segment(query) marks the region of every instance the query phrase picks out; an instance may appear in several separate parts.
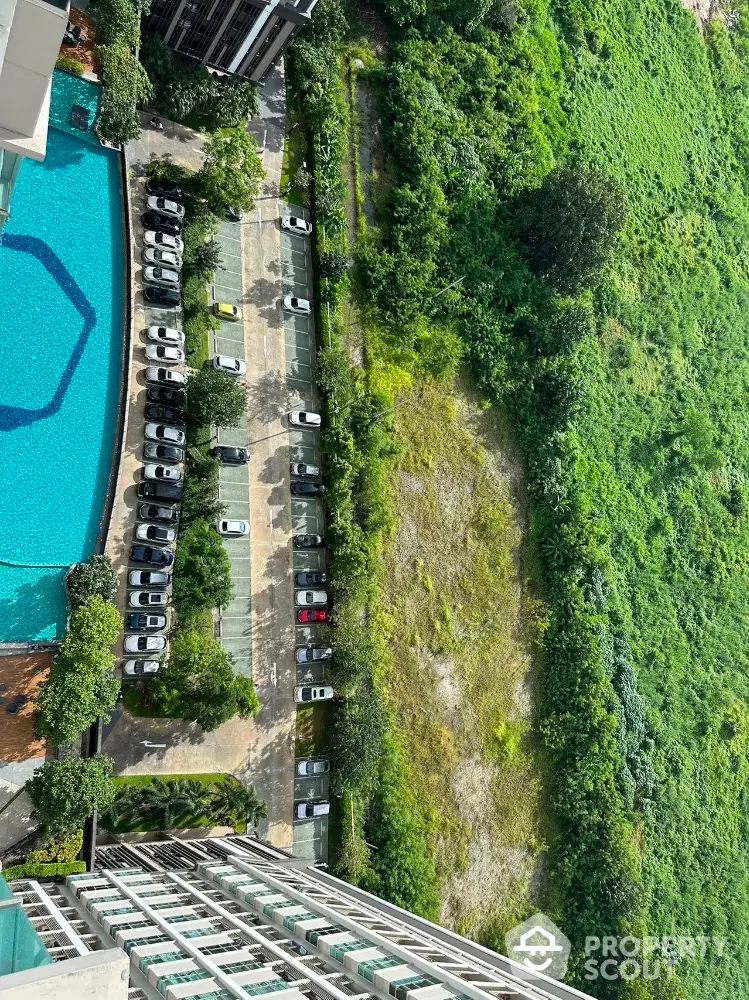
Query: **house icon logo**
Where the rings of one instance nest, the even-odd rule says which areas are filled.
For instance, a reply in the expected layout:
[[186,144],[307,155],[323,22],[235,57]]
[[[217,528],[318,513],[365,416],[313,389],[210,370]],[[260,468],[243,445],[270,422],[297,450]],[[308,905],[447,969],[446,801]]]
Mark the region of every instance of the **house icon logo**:
[[540,973],[553,979],[562,979],[565,973],[570,952],[570,942],[554,923],[542,913],[537,913],[521,924],[511,929],[505,936],[507,955],[529,973]]

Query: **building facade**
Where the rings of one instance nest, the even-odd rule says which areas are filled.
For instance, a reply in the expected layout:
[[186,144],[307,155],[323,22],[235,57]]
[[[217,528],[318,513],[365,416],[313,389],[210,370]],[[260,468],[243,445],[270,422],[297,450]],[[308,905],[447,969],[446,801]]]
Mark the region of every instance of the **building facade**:
[[42,160],[45,156],[52,77],[68,17],[68,0],[0,0],[0,228],[9,215],[10,195],[23,157]]
[[197,61],[208,68],[239,75],[260,84],[270,69],[284,53],[301,27],[310,21],[316,0],[153,0],[147,27],[161,36],[175,52]]
[[[250,997],[272,1000],[504,1000],[584,1000],[585,995],[541,975],[529,976],[519,965],[337,879],[320,869],[246,837],[181,842],[177,841],[99,848],[95,872],[68,877],[63,887],[37,887],[53,901],[78,945],[108,956],[114,947],[129,957],[129,1000],[243,1000]],[[35,883],[14,883],[13,891],[30,900]]]

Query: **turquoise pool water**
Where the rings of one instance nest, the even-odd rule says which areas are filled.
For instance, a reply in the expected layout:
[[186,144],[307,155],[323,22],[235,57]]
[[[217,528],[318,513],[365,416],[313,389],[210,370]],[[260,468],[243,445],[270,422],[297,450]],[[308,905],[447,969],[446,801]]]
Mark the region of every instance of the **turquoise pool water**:
[[63,578],[67,566],[93,553],[101,519],[113,450],[120,380],[123,327],[123,227],[118,156],[68,124],[71,103],[92,107],[95,116],[98,87],[58,72],[53,87],[51,120],[62,128],[50,127],[45,161],[23,161],[11,199],[11,216],[0,238],[0,545],[0,642],[55,639],[64,631],[66,612]]

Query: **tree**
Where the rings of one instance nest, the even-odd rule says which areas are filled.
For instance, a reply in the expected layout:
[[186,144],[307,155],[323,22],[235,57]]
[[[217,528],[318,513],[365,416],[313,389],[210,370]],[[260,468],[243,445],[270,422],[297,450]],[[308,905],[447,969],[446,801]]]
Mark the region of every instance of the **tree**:
[[239,821],[246,820],[248,828],[255,827],[261,819],[267,815],[266,803],[258,797],[253,787],[243,785],[236,781],[226,780],[215,785],[211,797],[210,815],[215,822],[233,826]]
[[137,808],[139,812],[144,813],[163,830],[174,828],[176,819],[187,817],[194,820],[203,815],[208,807],[209,799],[207,789],[202,782],[192,779],[179,779],[167,781],[155,777],[149,784],[143,787],[137,797]]
[[140,25],[141,15],[147,13],[150,6],[149,2],[143,3],[131,0],[91,0],[87,10],[94,22],[96,30],[96,40],[100,45],[109,46],[121,42],[131,48],[137,48],[140,42]]
[[245,393],[239,382],[225,372],[206,366],[190,376],[187,389],[187,407],[189,419],[198,426],[216,425],[226,427],[239,425],[246,408]]
[[574,292],[598,273],[609,259],[626,216],[626,203],[623,193],[613,180],[595,171],[579,167],[561,167],[549,174],[538,189],[524,196],[517,214],[517,234],[525,245],[527,256],[532,267],[564,291]]
[[47,678],[40,685],[35,702],[35,729],[37,736],[46,740],[53,746],[63,746],[71,743],[101,715],[109,718],[114,708],[120,685],[112,672],[114,661],[111,649],[120,632],[122,621],[115,607],[97,595],[72,613],[69,630],[63,638],[59,652]]
[[181,623],[204,610],[225,606],[231,599],[233,594],[230,562],[222,540],[214,528],[206,522],[198,520],[179,536],[174,568],[173,601]]
[[184,531],[197,520],[214,521],[224,513],[226,506],[219,500],[219,461],[211,456],[191,461],[186,471],[181,507],[180,532]]
[[109,758],[98,755],[91,758],[69,758],[48,760],[25,785],[34,807],[33,817],[50,833],[60,834],[79,829],[87,817],[95,810],[105,811],[114,800],[115,790],[110,778],[114,762]]
[[197,722],[205,731],[211,731],[237,714],[244,718],[255,715],[259,707],[251,679],[234,676],[231,658],[218,641],[210,635],[193,630],[180,632],[173,642],[167,664],[154,681],[152,690],[156,704],[166,714]]
[[348,258],[342,254],[334,250],[329,250],[321,253],[319,257],[319,272],[321,277],[333,281],[338,281],[347,273],[349,266]]
[[66,578],[66,586],[70,605],[74,609],[84,604],[87,600],[95,595],[99,595],[104,601],[111,601],[116,591],[116,574],[111,561],[106,555],[94,555],[86,562],[77,564],[72,567]]
[[224,269],[222,263],[222,250],[220,245],[214,237],[196,246],[192,253],[190,263],[190,272],[202,278],[207,282],[211,279],[218,268]]
[[140,135],[140,119],[136,108],[150,99],[152,92],[151,84],[144,68],[133,55],[128,44],[120,40],[114,44],[97,47],[97,52],[102,64],[104,86],[103,90],[100,115],[97,125],[98,132],[103,140],[113,145],[120,145]]
[[205,161],[197,176],[201,191],[213,210],[219,212],[228,205],[244,211],[251,209],[260,190],[260,183],[264,175],[262,165],[257,153],[256,143],[243,128],[221,128],[208,137],[204,143]]

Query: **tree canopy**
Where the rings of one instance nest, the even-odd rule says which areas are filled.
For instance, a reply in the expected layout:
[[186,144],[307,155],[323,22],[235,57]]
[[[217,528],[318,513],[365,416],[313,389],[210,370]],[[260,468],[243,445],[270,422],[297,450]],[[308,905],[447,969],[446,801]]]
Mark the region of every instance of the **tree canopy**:
[[73,566],[66,577],[66,586],[69,599],[72,608],[78,607],[95,595],[99,595],[104,601],[111,601],[116,591],[116,575],[111,561],[107,555],[93,555],[85,562],[79,563]]
[[80,828],[86,818],[95,810],[106,810],[114,800],[115,790],[110,778],[114,762],[109,758],[98,755],[92,758],[69,758],[48,760],[25,785],[34,807],[34,818],[51,833],[60,834]]
[[188,619],[201,611],[224,606],[231,600],[233,593],[230,562],[221,538],[213,526],[199,519],[178,537],[174,570],[173,601],[180,621]]
[[218,212],[229,206],[245,211],[251,209],[260,190],[260,184],[264,174],[254,139],[242,128],[220,128],[204,141],[205,162],[198,173],[197,178],[202,192],[212,209]]
[[246,406],[244,390],[237,380],[225,372],[219,371],[210,366],[206,366],[189,377],[187,399],[188,416],[191,421],[200,426],[214,425],[224,427],[237,426],[240,422]]

